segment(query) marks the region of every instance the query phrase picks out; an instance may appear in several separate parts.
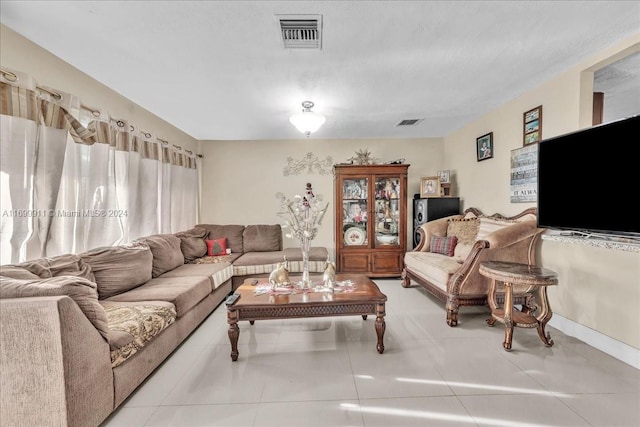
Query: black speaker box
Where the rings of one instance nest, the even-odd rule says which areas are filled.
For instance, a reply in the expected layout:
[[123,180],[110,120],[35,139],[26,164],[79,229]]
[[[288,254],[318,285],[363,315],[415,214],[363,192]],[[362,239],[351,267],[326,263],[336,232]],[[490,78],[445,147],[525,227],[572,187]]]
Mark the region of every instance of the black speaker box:
[[429,221],[460,213],[460,199],[457,197],[440,197],[438,198],[414,198],[413,203],[413,247],[415,248],[420,242],[420,236],[417,230],[421,225]]

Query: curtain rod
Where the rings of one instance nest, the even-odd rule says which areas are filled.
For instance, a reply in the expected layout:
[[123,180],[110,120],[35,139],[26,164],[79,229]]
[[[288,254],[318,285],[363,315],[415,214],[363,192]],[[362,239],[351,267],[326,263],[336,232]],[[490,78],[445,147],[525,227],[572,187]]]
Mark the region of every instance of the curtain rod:
[[[14,73],[10,71],[0,68],[0,73],[8,80],[13,82],[18,81],[18,76]],[[62,95],[59,93],[46,88],[40,86],[36,86],[36,89],[47,93],[54,97],[55,99],[60,100],[62,99]],[[92,107],[81,104],[81,108],[89,111],[96,117],[100,117],[100,110]]]

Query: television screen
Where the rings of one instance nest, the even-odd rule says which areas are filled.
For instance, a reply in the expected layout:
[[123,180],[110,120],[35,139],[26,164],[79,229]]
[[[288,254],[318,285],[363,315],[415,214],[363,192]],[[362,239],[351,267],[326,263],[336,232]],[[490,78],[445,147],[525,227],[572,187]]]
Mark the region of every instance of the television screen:
[[640,214],[635,207],[640,199],[640,115],[627,118],[540,141],[538,149],[538,227],[575,231],[591,234],[619,235],[640,237]]

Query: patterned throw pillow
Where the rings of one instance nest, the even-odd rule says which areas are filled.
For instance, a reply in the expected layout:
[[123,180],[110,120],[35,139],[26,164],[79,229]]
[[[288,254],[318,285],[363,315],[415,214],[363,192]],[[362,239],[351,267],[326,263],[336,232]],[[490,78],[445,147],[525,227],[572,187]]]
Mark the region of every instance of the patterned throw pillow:
[[456,236],[443,237],[437,236],[432,236],[430,243],[430,252],[446,255],[450,257],[454,255],[454,250],[458,240]]
[[480,222],[478,218],[472,218],[468,219],[451,219],[448,221],[447,232],[447,236],[455,236],[458,238],[458,242],[462,244],[471,245],[475,242],[479,227]]
[[207,248],[207,256],[215,256],[226,255],[227,247],[227,243],[226,238],[220,238],[218,239],[206,240]]

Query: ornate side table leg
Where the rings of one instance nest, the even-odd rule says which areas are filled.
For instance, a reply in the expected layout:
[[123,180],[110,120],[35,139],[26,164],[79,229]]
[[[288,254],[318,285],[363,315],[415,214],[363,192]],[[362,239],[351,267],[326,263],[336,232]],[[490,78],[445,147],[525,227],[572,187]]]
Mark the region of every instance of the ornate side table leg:
[[491,279],[490,283],[490,288],[488,294],[488,304],[490,308],[490,313],[491,311],[490,317],[486,321],[489,326],[494,326],[496,319],[492,316],[497,307],[496,296],[496,279]]
[[540,306],[540,313],[536,317],[537,321],[537,331],[539,336],[545,345],[545,346],[550,347],[554,345],[554,341],[550,339],[550,335],[545,332],[545,327],[547,323],[552,317],[552,311],[549,304],[547,295],[547,291],[546,286],[540,286],[537,290],[536,298]]
[[507,351],[510,351],[512,346],[512,339],[514,326],[512,317],[513,309],[513,305],[512,284],[505,282],[504,285],[505,289],[504,312],[505,334],[505,340],[503,344],[503,348]]
[[227,314],[227,320],[229,325],[228,334],[230,340],[231,346],[231,357],[232,361],[237,361],[239,355],[237,346],[239,335],[239,328],[237,324],[237,320],[238,316],[237,310],[228,309]]
[[384,348],[383,339],[386,326],[384,321],[385,311],[385,303],[377,303],[376,306],[376,315],[375,328],[377,335],[377,349],[378,353],[382,354],[384,352]]

